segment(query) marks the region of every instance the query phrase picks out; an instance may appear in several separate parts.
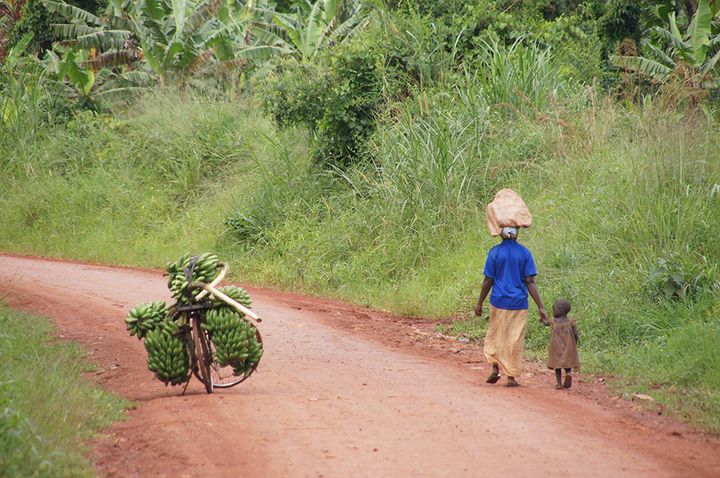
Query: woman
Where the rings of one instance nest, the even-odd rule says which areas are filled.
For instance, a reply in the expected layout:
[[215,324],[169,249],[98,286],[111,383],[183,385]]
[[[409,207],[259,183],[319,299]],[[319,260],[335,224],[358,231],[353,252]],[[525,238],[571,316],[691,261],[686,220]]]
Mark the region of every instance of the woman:
[[484,352],[488,363],[492,365],[492,373],[487,379],[487,383],[496,383],[502,374],[507,375],[507,387],[515,387],[519,385],[516,378],[522,372],[522,366],[525,334],[528,315],[528,292],[538,307],[541,322],[547,321],[547,315],[538,292],[534,279],[537,273],[533,257],[529,250],[517,242],[518,228],[512,227],[503,227],[500,234],[503,240],[488,252],[484,270],[485,277],[475,312],[477,316],[482,316],[484,302],[491,289],[489,327],[484,343]]

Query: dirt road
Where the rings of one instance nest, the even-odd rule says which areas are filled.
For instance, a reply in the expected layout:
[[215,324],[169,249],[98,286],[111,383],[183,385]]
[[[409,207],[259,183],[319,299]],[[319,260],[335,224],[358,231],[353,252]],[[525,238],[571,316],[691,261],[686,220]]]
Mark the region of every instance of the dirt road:
[[225,477],[248,476],[504,476],[652,477],[675,476],[720,476],[720,447],[717,439],[704,436],[666,419],[651,419],[627,405],[614,406],[612,399],[590,383],[582,383],[567,393],[551,389],[553,376],[536,366],[521,379],[525,386],[514,390],[482,383],[487,372],[476,346],[436,345],[431,327],[413,320],[392,318],[339,303],[251,288],[256,310],[265,318],[261,328],[267,350],[257,374],[240,386],[208,396],[195,380],[184,397],[178,388],[162,386],[146,368],[143,345],[126,333],[122,319],[134,303],[169,298],[161,272],[118,268],[0,255],[0,290],[8,292],[5,303],[54,318],[64,339],[80,342],[103,368],[92,377],[104,386],[137,402],[126,421],[114,425],[95,445],[98,473],[109,476]]

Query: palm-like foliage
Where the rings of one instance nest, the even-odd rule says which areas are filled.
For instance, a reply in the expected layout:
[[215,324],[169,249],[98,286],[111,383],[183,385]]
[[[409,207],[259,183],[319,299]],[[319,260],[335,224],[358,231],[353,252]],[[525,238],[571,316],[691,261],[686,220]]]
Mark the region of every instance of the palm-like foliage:
[[95,69],[109,66],[130,65],[135,69],[144,69],[156,75],[163,82],[171,78],[181,82],[191,77],[210,64],[243,65],[245,60],[239,53],[245,48],[248,23],[243,17],[245,8],[237,9],[230,0],[142,0],[134,1],[112,0],[107,14],[101,18],[62,2],[46,0],[45,4],[50,10],[62,14],[69,21],[53,25],[55,34],[64,40],[63,44],[96,52],[86,63]]
[[14,25],[20,18],[22,14],[22,9],[26,0],[0,0],[0,62],[2,62],[6,54],[6,44],[8,36]]
[[312,4],[308,0],[306,4],[301,2],[299,12],[295,14],[273,12],[271,24],[257,25],[253,28],[253,35],[261,41],[268,45],[272,45],[301,59],[312,59],[321,50],[325,47],[339,42],[365,26],[368,21],[368,16],[360,0],[316,0]]
[[692,90],[720,88],[720,80],[717,76],[716,68],[720,57],[720,34],[713,34],[713,21],[717,18],[720,11],[720,2],[712,2],[708,0],[700,0],[697,4],[697,8],[684,35],[680,32],[674,12],[668,14],[668,28],[654,27],[651,31],[664,42],[665,47],[647,41],[646,46],[650,53],[649,57],[616,55],[610,57],[611,62],[618,67],[635,72],[662,83],[678,76]]

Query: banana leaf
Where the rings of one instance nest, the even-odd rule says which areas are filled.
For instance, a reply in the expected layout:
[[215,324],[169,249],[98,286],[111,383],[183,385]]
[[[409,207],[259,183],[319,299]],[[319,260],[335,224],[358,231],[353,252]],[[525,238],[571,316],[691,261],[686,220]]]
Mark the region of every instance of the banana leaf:
[[666,81],[669,77],[673,70],[670,68],[654,60],[642,57],[624,56],[612,55],[609,57],[610,63],[625,70],[633,71],[652,78],[660,82]]

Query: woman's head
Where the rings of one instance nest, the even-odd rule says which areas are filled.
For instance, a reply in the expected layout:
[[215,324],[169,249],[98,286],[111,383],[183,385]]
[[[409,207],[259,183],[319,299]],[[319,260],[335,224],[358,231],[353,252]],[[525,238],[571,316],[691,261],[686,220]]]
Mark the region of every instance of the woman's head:
[[503,239],[516,239],[518,234],[518,228],[514,227],[503,227],[500,234]]
[[557,318],[557,317],[561,317],[566,315],[571,311],[571,306],[567,300],[561,299],[554,302],[552,307],[553,311],[553,316]]

